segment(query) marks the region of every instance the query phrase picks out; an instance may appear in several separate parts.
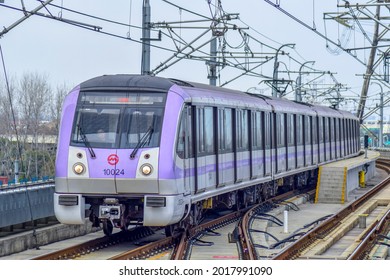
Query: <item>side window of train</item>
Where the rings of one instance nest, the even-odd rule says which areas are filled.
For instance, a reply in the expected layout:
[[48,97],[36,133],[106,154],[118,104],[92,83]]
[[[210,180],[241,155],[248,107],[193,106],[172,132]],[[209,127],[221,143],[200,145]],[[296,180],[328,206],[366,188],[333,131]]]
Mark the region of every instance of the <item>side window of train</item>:
[[317,117],[316,116],[312,116],[311,118],[310,116],[310,121],[312,129],[311,135],[312,137],[312,141],[313,145],[316,144],[318,144],[318,131],[317,120],[316,122]]
[[228,108],[223,108],[225,109],[220,108],[219,110],[218,108],[218,149],[223,152],[232,151],[233,143],[232,138],[233,140],[233,129],[232,124],[233,126],[232,117],[232,109]]
[[205,152],[204,133],[204,108],[196,108],[196,129],[197,153],[201,153]]
[[266,133],[263,133],[264,137],[265,149],[270,149],[271,147],[271,121],[270,114],[272,113],[266,112],[264,114],[264,132]]
[[252,137],[252,141],[253,149],[257,150],[259,149],[263,149],[263,120],[262,122],[263,115],[262,117],[263,113],[261,112],[252,112],[252,132],[253,130]]
[[192,111],[190,106],[185,106],[181,114],[178,133],[177,136],[178,137],[177,142],[177,148],[176,148],[178,156],[181,158],[187,158],[192,157]]
[[294,115],[290,114],[287,114],[287,140],[288,146],[293,146],[295,141],[294,142],[295,128],[294,119]]
[[285,123],[286,119],[285,114],[276,113],[276,139],[277,147],[279,148],[287,146],[285,144]]
[[296,128],[296,140],[297,146],[303,145],[304,129],[303,121],[304,119],[302,115],[297,115]]
[[204,131],[205,131],[204,135],[205,139],[204,138],[205,144],[205,149],[206,153],[214,153],[214,116],[213,107],[205,107],[204,110]]
[[324,141],[324,134],[323,121],[323,117],[318,117],[318,125],[319,143],[323,143]]
[[237,131],[236,136],[237,149],[242,150],[248,150],[249,136],[248,138],[249,133],[248,126],[248,111],[246,110],[237,110],[236,113],[236,122],[237,126],[236,131]]
[[213,107],[205,107],[199,108],[199,106],[196,110],[197,138],[197,151],[199,154],[206,153],[214,153],[214,120]]
[[304,134],[305,144],[307,145],[311,143],[311,135],[312,131],[311,124],[311,116],[305,116],[304,119]]
[[329,134],[329,123],[328,119],[330,118],[325,117],[323,118],[324,128],[324,139],[326,143],[329,142],[330,139]]

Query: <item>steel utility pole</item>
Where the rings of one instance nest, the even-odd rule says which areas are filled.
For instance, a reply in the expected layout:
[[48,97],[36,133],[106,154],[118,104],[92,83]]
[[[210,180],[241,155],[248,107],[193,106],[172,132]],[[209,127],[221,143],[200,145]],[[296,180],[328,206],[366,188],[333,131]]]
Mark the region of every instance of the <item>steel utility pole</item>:
[[[363,117],[365,105],[367,97],[368,90],[370,82],[371,76],[374,72],[373,66],[374,64],[375,56],[378,44],[379,22],[375,21],[374,33],[372,43],[370,55],[367,63],[366,74],[365,74],[359,103],[358,107],[357,116],[360,120],[361,122],[363,121]],[[380,6],[377,6],[376,11],[376,18],[379,19],[380,15]]]
[[[274,63],[273,77],[272,90],[272,96],[275,97],[280,97],[279,94],[279,88],[278,83],[279,85],[278,74],[279,63],[278,60],[278,55],[282,48],[286,46],[293,48],[295,47],[295,44],[285,44],[281,46],[280,46],[276,52]],[[284,55],[284,52],[283,53]]]
[[379,129],[379,141],[378,145],[381,149],[383,146],[383,128],[384,124],[383,123],[384,119],[383,110],[384,107],[383,100],[384,93],[382,85],[379,83],[374,81],[372,84],[377,84],[380,88],[381,91],[380,96],[380,101],[379,108],[380,112]]
[[299,74],[296,81],[297,81],[297,85],[295,95],[295,101],[302,102],[302,70],[305,65],[309,63],[313,64],[316,62],[312,61],[306,61],[301,65],[299,70]]
[[216,86],[217,77],[216,73],[217,67],[217,37],[215,37],[211,40],[210,45],[210,53],[211,57],[209,63],[209,77],[208,75],[209,80],[209,84],[213,86]]
[[149,75],[150,73],[150,37],[151,29],[150,31],[151,15],[151,10],[150,1],[148,0],[144,0],[143,3],[143,11],[142,32],[142,39],[141,37],[142,45],[142,52],[141,73],[143,75]]

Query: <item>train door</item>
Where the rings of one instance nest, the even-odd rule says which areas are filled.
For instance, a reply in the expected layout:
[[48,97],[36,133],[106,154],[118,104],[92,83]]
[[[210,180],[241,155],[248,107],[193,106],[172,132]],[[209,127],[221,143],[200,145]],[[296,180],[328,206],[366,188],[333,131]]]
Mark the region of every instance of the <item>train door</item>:
[[189,106],[185,106],[182,112],[179,129],[177,143],[177,154],[179,158],[177,161],[177,167],[179,175],[178,178],[183,178],[184,193],[189,194],[194,186],[194,177],[192,173],[194,163],[193,154],[193,146],[192,113],[192,108]]
[[312,129],[311,133],[312,141],[312,146],[311,144],[312,150],[312,161],[313,165],[315,165],[319,163],[319,140],[318,121],[318,117],[314,116],[310,118],[310,121]]
[[263,136],[264,142],[264,170],[265,176],[270,176],[272,173],[272,165],[275,161],[273,160],[272,149],[273,130],[272,119],[271,117],[272,113],[270,112],[265,112],[264,115],[264,138]]
[[214,131],[215,133],[214,124],[214,114],[213,107],[196,107],[196,155],[195,159],[196,163],[196,192],[201,192],[216,185],[216,163],[215,144]]
[[304,165],[306,166],[310,166],[313,164],[313,160],[312,141],[312,130],[311,121],[312,117],[310,116],[304,116],[304,130],[303,128],[304,134],[304,152],[305,158]]
[[346,145],[346,155],[350,155],[350,136],[349,125],[349,121],[347,118],[345,121],[346,126],[345,124],[346,135],[345,133]]
[[244,180],[249,179],[250,175],[250,163],[249,140],[249,115],[248,110],[241,110],[237,109],[236,112],[236,136],[235,134],[236,142],[236,183],[240,182]]
[[306,158],[305,156],[304,137],[304,116],[300,115],[296,115],[296,152],[295,157],[296,155],[296,160],[297,168],[300,168],[304,166]]
[[345,157],[346,153],[345,152],[345,128],[344,121],[342,118],[340,121],[340,128],[341,144],[341,153],[342,157]]
[[276,160],[276,173],[280,173],[281,172],[286,171],[287,162],[286,161],[287,148],[286,147],[286,114],[276,113],[275,116],[275,124],[276,132],[275,130],[276,140],[276,156],[275,154]]
[[319,147],[318,158],[318,162],[321,163],[325,161],[325,151],[324,136],[323,117],[319,117],[317,118],[318,122],[318,139]]
[[252,170],[251,172],[252,178],[258,178],[264,176],[264,138],[263,140],[264,133],[263,120],[264,116],[264,112],[252,112],[251,125],[252,138],[251,145],[251,158],[252,162],[251,166]]
[[234,181],[234,168],[233,161],[234,163],[233,144],[233,118],[232,109],[228,108],[219,108],[218,111],[218,150],[217,154],[218,158],[218,186],[222,187]]
[[330,149],[331,151],[330,142],[330,135],[329,126],[329,122],[327,117],[323,117],[324,138],[324,159],[325,161],[329,161],[330,159]]
[[334,123],[332,118],[327,119],[329,120],[329,159],[332,160],[334,159],[334,150],[335,142],[334,138],[335,138],[333,125]]
[[339,136],[339,146],[340,158],[343,158],[344,156],[344,146],[343,137],[344,139],[343,132],[343,123],[342,119],[338,119],[337,124],[338,122]]
[[295,115],[291,114],[286,114],[286,119],[287,119],[286,123],[287,127],[286,131],[287,141],[287,155],[286,153],[287,161],[287,170],[292,170],[296,168],[296,146],[295,135],[296,137],[295,128],[296,128]]
[[340,156],[340,143],[339,126],[339,120],[340,119],[336,118],[334,120],[334,125],[335,143],[335,157],[337,160]]

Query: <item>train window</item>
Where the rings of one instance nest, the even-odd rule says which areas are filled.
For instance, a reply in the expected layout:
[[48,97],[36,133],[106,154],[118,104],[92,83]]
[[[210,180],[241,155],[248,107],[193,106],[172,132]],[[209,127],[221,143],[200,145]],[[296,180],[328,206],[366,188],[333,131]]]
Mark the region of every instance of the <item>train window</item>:
[[219,147],[218,147],[220,151],[231,151],[232,149],[232,110],[230,109],[218,109],[218,141]]
[[319,143],[324,143],[324,130],[323,121],[323,117],[318,117],[318,131],[319,139]]
[[160,134],[163,108],[156,108],[140,107],[138,108],[126,108],[124,115],[124,121],[121,136],[121,148],[134,148],[139,145],[143,147],[155,147],[158,145]]
[[79,108],[76,114],[75,122],[71,139],[73,144],[78,146],[81,145],[91,145],[91,147],[102,148],[114,148],[116,143],[120,111],[120,108],[105,108],[97,105],[95,108]]
[[246,110],[237,110],[236,117],[237,115],[237,133],[236,137],[237,143],[237,147],[238,149],[247,150],[248,148],[248,131],[249,133],[248,126],[248,111]]
[[253,133],[252,135],[253,137],[252,141],[254,150],[255,149],[262,149],[262,139],[263,135],[262,131],[263,131],[262,113],[260,112],[253,112],[252,123],[253,127],[252,128]]
[[192,125],[191,118],[191,108],[187,106],[183,109],[183,111],[181,115],[178,133],[177,138],[178,136],[177,143],[177,153],[180,158],[188,158],[192,157],[192,138],[191,134],[192,128],[191,130]]
[[276,137],[277,147],[279,148],[284,147],[286,146],[285,132],[285,118],[286,120],[285,114],[276,113]]
[[211,107],[205,107],[204,110],[204,131],[206,153],[214,153],[214,119],[213,108]]
[[294,144],[295,139],[294,138],[295,130],[294,119],[294,115],[288,114],[287,115],[287,138],[288,146],[293,146]]
[[305,116],[304,119],[304,134],[305,144],[307,145],[311,143],[311,131],[312,133],[311,124],[311,118],[313,118],[309,116]]
[[233,128],[232,113],[232,109],[226,109],[224,110],[225,124],[225,149],[228,151],[232,151],[233,147]]
[[297,145],[303,145],[303,138],[304,134],[303,125],[303,121],[304,119],[302,115],[297,115],[296,128],[296,137],[297,137],[296,141]]
[[214,122],[213,107],[205,107],[203,108],[197,108],[197,139],[198,153],[214,153]]
[[349,125],[349,121],[347,118],[345,121],[345,129],[346,133],[345,137],[346,141],[346,154],[348,155],[350,153],[349,146],[350,140],[349,142],[350,138]]
[[159,145],[162,122],[163,110],[166,97],[166,94],[151,92],[135,93],[107,91],[99,91],[95,92],[82,92],[79,98],[71,138],[71,144],[77,146],[89,146],[93,148],[133,148],[138,145],[145,147],[155,147]]
[[266,133],[263,133],[264,137],[264,141],[265,147],[266,149],[270,149],[271,145],[271,121],[270,114],[269,112],[265,112],[264,115],[264,132]]
[[225,118],[224,110],[222,109],[218,109],[218,150],[220,151],[224,151],[226,147],[225,136],[226,132]]
[[248,119],[249,115],[247,110],[243,110],[242,128],[242,132],[243,144],[242,148],[247,149],[248,149],[249,143],[249,129],[248,127],[249,123]]
[[330,119],[325,117],[323,118],[324,128],[324,136],[325,142],[329,142],[330,138],[329,131],[329,123],[328,119]]
[[318,130],[317,117],[314,117],[314,116],[310,118],[310,120],[312,127],[312,143],[314,144],[318,144]]
[[96,105],[101,104],[105,105],[109,104],[124,105],[155,105],[164,106],[166,94],[154,92],[142,93],[116,92],[117,91],[109,91],[105,92],[82,92],[79,102],[88,105]]
[[197,108],[196,110],[197,114],[196,115],[197,133],[197,145],[198,153],[202,153],[205,152],[204,133],[204,109],[202,108]]

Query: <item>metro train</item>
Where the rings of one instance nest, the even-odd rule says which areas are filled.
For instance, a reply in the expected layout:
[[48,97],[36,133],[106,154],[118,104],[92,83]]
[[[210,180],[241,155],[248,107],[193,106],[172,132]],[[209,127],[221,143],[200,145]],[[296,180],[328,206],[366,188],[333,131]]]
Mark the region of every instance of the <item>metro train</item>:
[[198,224],[205,211],[212,208],[241,208],[273,196],[285,189],[297,189],[316,181],[318,167],[323,164],[357,155],[360,150],[359,121],[352,113],[322,106],[313,105],[191,82],[150,76],[121,74],[96,77],[82,83],[71,91],[64,100],[57,152],[54,202],[55,215],[60,222],[66,224],[84,224],[87,215],[94,226],[102,226],[104,233],[109,236],[115,227],[125,230],[132,225],[159,226],[166,228],[167,236],[187,224]]

